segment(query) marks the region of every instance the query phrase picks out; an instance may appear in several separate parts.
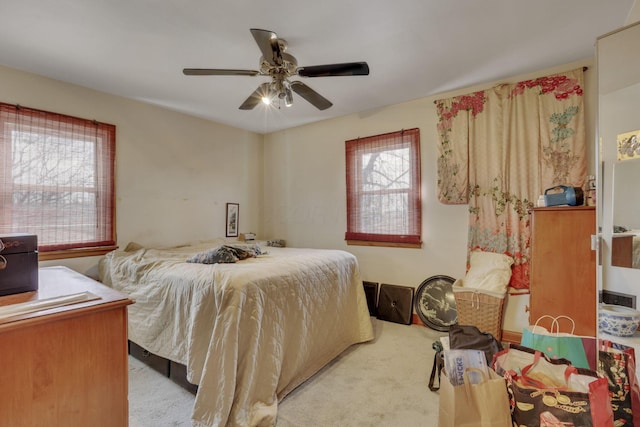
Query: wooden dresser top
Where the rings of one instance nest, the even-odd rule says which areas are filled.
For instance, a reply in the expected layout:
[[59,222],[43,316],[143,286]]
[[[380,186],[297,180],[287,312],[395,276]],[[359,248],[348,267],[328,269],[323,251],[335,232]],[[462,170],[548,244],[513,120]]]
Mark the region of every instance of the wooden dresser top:
[[89,311],[94,312],[98,310],[122,307],[134,303],[128,297],[92,279],[66,267],[58,266],[39,268],[38,273],[39,287],[37,291],[27,292],[4,296],[0,297],[0,307],[31,302],[42,302],[46,300],[80,294],[89,293],[90,297],[85,300],[64,305],[47,308],[33,312],[0,318],[0,330],[9,329],[27,324],[66,318],[83,314]]

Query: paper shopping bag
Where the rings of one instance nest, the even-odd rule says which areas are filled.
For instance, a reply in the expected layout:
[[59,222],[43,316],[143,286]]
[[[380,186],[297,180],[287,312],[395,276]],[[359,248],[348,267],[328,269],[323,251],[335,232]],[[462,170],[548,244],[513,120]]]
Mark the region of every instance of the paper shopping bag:
[[509,394],[514,425],[523,426],[554,426],[613,427],[613,414],[607,380],[593,371],[572,366],[566,359],[551,359],[539,351],[521,346],[514,345],[494,356],[494,369],[505,377]]
[[[464,385],[453,386],[443,371],[442,380],[440,386],[438,427],[508,427],[512,426],[507,392],[505,380],[490,369],[488,378],[484,376],[484,381],[478,384],[471,384],[467,381]],[[477,370],[482,375],[482,371]]]
[[[553,359],[563,358],[569,360],[576,367],[597,371],[597,341],[595,337],[579,336],[573,334],[575,327],[574,321],[569,316],[560,316],[554,317],[546,315],[540,317],[534,325],[526,327],[523,331],[520,345],[544,352],[549,357]],[[538,323],[545,318],[551,319],[551,326],[549,331]],[[561,320],[564,324],[571,324],[567,332],[560,332],[560,326]]]
[[608,379],[609,388],[614,416],[614,421],[616,425],[625,426],[640,426],[640,388],[637,381],[636,372],[635,349],[631,347],[608,341],[601,341],[601,346],[599,352],[599,364],[598,371]]

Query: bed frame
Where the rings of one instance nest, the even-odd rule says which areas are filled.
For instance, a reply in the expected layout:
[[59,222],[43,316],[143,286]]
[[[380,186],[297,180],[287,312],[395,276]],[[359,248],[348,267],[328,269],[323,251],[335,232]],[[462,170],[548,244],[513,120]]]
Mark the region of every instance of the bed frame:
[[198,386],[189,382],[186,377],[187,370],[186,366],[154,354],[135,343],[129,340],[128,343],[128,351],[131,356],[142,362],[156,371],[169,378],[175,383],[187,390],[195,395],[198,389]]

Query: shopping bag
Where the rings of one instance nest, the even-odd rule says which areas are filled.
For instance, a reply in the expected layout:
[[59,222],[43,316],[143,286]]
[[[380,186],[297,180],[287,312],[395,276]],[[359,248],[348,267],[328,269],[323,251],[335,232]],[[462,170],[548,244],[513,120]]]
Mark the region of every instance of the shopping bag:
[[556,426],[613,427],[613,414],[607,380],[594,371],[573,366],[565,359],[551,359],[539,351],[518,345],[513,345],[495,355],[493,362],[494,369],[498,375],[503,375],[506,380],[514,425],[523,426]]
[[435,352],[433,364],[428,385],[429,389],[434,392],[439,390],[440,386],[441,377],[444,366],[443,347],[441,341],[436,341],[431,345]]
[[[554,359],[563,358],[568,360],[576,367],[589,369],[595,371],[597,370],[597,341],[595,337],[580,336],[574,335],[575,325],[574,320],[567,316],[561,316],[553,317],[548,315],[544,315],[537,319],[536,324],[524,328],[520,344],[523,346],[535,349],[544,353],[549,357]],[[545,318],[551,319],[551,326],[549,331],[538,323]],[[569,332],[560,332],[560,320],[563,320],[563,325],[570,324]]]
[[451,349],[474,349],[483,351],[487,360],[487,365],[491,364],[494,354],[503,349],[502,345],[491,333],[480,331],[476,326],[470,325],[462,325],[456,324],[449,327],[449,345]]
[[601,341],[601,346],[599,352],[599,362],[598,371],[608,379],[609,390],[614,417],[614,421],[616,425],[627,426],[640,426],[640,389],[636,376],[635,349],[631,347],[609,341]]
[[[488,367],[491,364],[494,354],[503,349],[502,345],[491,333],[485,332],[481,332],[476,326],[470,325],[460,325],[456,324],[449,327],[449,334],[446,347],[448,349],[471,349],[480,350],[484,352]],[[439,388],[440,377],[444,362],[443,354],[444,348],[440,339],[432,344],[432,347],[435,351],[434,360],[429,382],[429,389],[436,392]]]
[[512,427],[509,404],[505,380],[490,369],[488,378],[481,370],[468,367],[467,371],[476,371],[485,378],[483,382],[476,384],[471,384],[467,380],[464,385],[453,386],[445,374],[443,374],[440,389],[438,427]]

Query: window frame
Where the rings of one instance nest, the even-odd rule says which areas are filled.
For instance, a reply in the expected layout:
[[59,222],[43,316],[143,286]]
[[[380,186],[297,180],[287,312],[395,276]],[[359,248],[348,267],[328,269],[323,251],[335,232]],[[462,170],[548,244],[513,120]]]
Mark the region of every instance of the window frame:
[[[0,188],[6,203],[13,206],[14,183],[11,175],[12,171],[11,161],[5,161],[12,158],[12,140],[10,134],[21,126],[26,126],[31,131],[36,128],[40,135],[56,138],[64,135],[67,140],[71,137],[82,139],[87,137],[85,130],[93,126],[95,134],[90,142],[94,144],[95,167],[94,171],[95,175],[96,185],[91,188],[67,186],[66,191],[80,190],[98,195],[95,199],[95,213],[96,227],[102,229],[94,241],[71,241],[47,244],[38,238],[39,261],[102,255],[117,248],[116,241],[115,212],[115,149],[116,127],[113,125],[52,112],[30,108],[0,102],[0,153],[5,162],[0,162]],[[12,232],[13,211],[11,207],[0,214],[0,227],[9,229],[2,232]],[[28,189],[39,186],[40,190],[51,187],[43,182],[32,184],[17,184],[17,189]],[[36,234],[25,227],[19,231]],[[65,189],[55,189],[63,194]]]
[[[348,245],[357,245],[418,248],[422,247],[421,226],[422,209],[421,194],[421,176],[420,135],[418,127],[368,137],[349,140],[345,142],[347,202],[347,230],[345,234],[345,240]],[[405,147],[409,148],[410,187],[406,189],[395,189],[363,190],[362,185],[362,157],[371,153],[391,150]],[[400,193],[407,194],[407,205],[406,219],[408,232],[403,234],[386,234],[362,229],[359,212],[361,212],[362,198],[370,194],[386,195]]]

